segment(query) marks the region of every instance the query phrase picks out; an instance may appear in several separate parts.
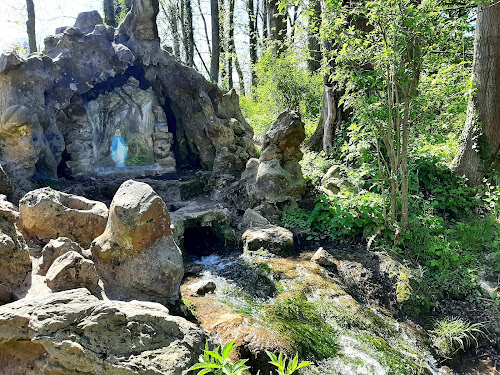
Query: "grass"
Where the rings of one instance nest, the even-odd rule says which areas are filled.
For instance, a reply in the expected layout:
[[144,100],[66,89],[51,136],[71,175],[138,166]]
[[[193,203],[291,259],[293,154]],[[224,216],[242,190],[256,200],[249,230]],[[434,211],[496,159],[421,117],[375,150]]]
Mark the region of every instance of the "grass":
[[432,337],[433,343],[438,350],[439,354],[445,357],[451,356],[460,350],[464,351],[473,346],[477,346],[478,344],[477,337],[481,335],[486,336],[483,330],[483,323],[471,323],[462,319],[450,317],[446,317],[435,322],[434,329],[430,331]]

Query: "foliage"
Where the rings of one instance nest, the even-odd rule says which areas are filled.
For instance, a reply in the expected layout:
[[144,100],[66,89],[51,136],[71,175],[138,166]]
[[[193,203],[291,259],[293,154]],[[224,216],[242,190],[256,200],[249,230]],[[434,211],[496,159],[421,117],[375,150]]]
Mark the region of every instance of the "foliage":
[[199,362],[191,367],[189,371],[199,370],[196,375],[214,374],[215,375],[242,375],[249,367],[245,365],[246,360],[241,360],[235,363],[229,358],[234,349],[235,341],[231,341],[224,346],[219,354],[220,347],[217,347],[213,350],[209,350],[207,341],[204,352],[199,358]]
[[317,198],[315,208],[310,212],[303,209],[298,209],[290,213],[283,213],[283,224],[288,228],[297,230],[306,233],[306,240],[337,240],[361,237],[369,237],[381,230],[384,222],[383,216],[382,199],[380,195],[365,191],[357,194],[351,194],[347,192],[347,196],[341,196],[329,197],[321,195]]
[[258,79],[258,83],[252,94],[241,98],[240,103],[245,116],[254,128],[256,134],[263,134],[270,126],[284,109],[290,109],[300,112],[306,125],[306,133],[311,134],[317,122],[321,106],[322,94],[322,75],[309,75],[306,68],[300,65],[300,56],[290,52],[279,57],[274,56],[270,51],[265,51],[254,68]]
[[322,178],[335,161],[329,159],[325,152],[316,153],[316,152],[305,150],[303,158],[300,162],[303,174],[305,179],[310,181],[316,186],[320,186]]
[[267,351],[266,353],[271,360],[270,363],[276,366],[278,375],[290,375],[301,368],[305,367],[310,365],[310,362],[302,361],[299,364],[298,357],[297,353],[294,358],[289,360],[287,365],[287,357],[280,353],[279,356]]
[[435,322],[434,329],[430,331],[434,344],[438,350],[439,354],[445,357],[451,356],[460,350],[464,350],[464,351],[473,345],[478,346],[477,336],[486,334],[483,331],[483,324],[479,323],[471,323],[463,319],[446,317]]

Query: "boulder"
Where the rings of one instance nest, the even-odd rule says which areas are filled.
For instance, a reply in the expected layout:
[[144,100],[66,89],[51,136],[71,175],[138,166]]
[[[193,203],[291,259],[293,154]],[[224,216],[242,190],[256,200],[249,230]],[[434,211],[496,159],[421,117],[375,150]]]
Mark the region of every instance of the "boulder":
[[208,293],[213,293],[216,289],[216,285],[213,281],[209,280],[201,280],[201,281],[194,283],[189,286],[189,289],[194,293],[198,295],[202,296]]
[[7,374],[45,375],[56,374],[66,375],[79,373],[86,374],[108,374],[119,375],[146,374],[187,375],[187,369],[198,361],[199,355],[203,352],[206,336],[202,329],[182,318],[169,315],[168,309],[158,303],[131,301],[133,302],[107,301],[99,300],[84,288],[48,294],[29,299],[23,299],[0,308],[0,368]]
[[19,213],[18,208],[12,203],[8,201],[6,196],[2,194],[0,194],[0,216],[2,216],[7,219],[13,221],[11,222],[16,222],[20,216]]
[[294,241],[292,232],[284,228],[277,226],[271,226],[266,228],[252,228],[245,231],[242,237],[245,252],[252,251],[257,251],[261,249],[277,255],[285,255],[294,252]]
[[89,258],[91,254],[89,250],[85,250],[77,243],[66,237],[59,237],[59,238],[50,240],[48,244],[44,246],[42,251],[39,272],[41,275],[45,275],[47,271],[50,267],[56,258],[57,258],[68,252],[72,251],[84,256],[85,258]]
[[28,249],[23,238],[19,233],[16,226],[11,218],[0,214],[0,305],[10,302],[18,298],[17,291],[27,280],[32,267]]
[[105,204],[100,202],[90,200],[86,198],[57,191],[47,187],[35,190],[28,193],[20,200],[20,213],[22,224],[22,228],[28,236],[46,242],[63,236],[75,241],[84,247],[88,247],[94,238],[102,234],[106,226],[108,214],[108,210]]
[[297,113],[292,111],[285,111],[278,118],[265,135],[262,152],[260,159],[253,158],[248,161],[239,181],[230,188],[229,198],[239,209],[254,208],[264,203],[274,205],[280,209],[298,201],[304,195],[306,185],[299,162],[303,156],[299,146],[305,137],[304,124]]
[[90,33],[94,30],[95,26],[104,23],[101,16],[98,11],[94,10],[93,11],[83,12],[78,15],[76,20],[74,26],[78,28],[85,33]]
[[257,228],[263,228],[271,226],[269,220],[262,216],[260,213],[253,209],[249,208],[249,209],[245,210],[242,221],[241,225],[243,229],[259,227]]
[[98,289],[99,277],[96,272],[94,264],[91,260],[85,259],[82,255],[75,251],[69,251],[55,259],[46,274],[46,285],[53,291],[59,291],[82,288],[86,288],[93,293],[97,293]]
[[164,202],[149,185],[129,180],[122,184],[116,193],[111,204],[108,222],[104,233],[93,241],[91,249],[97,271],[104,283],[105,292],[110,298],[127,300],[134,299],[155,301],[165,304],[174,303],[179,299],[180,285],[183,275],[183,262],[181,252],[174,241],[170,228],[170,215]]
[[310,260],[322,266],[331,266],[335,265],[335,260],[333,256],[321,247],[315,252],[315,253]]
[[0,195],[5,195],[6,197],[10,197],[13,191],[13,188],[12,183],[9,177],[4,170],[1,164],[0,166]]
[[31,187],[31,180],[35,177],[52,179],[57,177],[57,164],[37,117],[31,110],[24,106],[18,105],[13,105],[3,111],[0,122],[0,162],[16,186],[22,190],[29,190]]
[[333,165],[322,178],[321,182],[323,190],[329,195],[334,195],[340,192],[345,189],[350,189],[354,187],[354,186],[349,180],[342,165]]

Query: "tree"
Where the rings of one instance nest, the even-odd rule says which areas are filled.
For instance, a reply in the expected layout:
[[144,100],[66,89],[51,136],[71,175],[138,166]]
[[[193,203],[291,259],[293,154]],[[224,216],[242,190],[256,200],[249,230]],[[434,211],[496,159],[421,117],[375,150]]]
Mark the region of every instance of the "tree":
[[108,25],[115,27],[117,26],[117,22],[116,15],[114,0],[103,0],[104,22]]
[[249,43],[250,53],[251,75],[251,88],[255,87],[256,83],[256,74],[254,68],[257,61],[257,43],[258,39],[257,28],[257,24],[254,9],[254,0],[247,0],[247,9],[249,21]]
[[28,19],[26,23],[27,27],[27,32],[28,36],[29,46],[30,53],[37,52],[36,38],[35,27],[35,12],[33,0],[26,0]]
[[231,90],[233,87],[233,59],[235,51],[234,30],[234,12],[235,0],[228,0],[229,2],[228,22],[229,32],[227,43],[228,47],[228,56],[227,60],[228,66],[227,71],[228,69],[228,88]]
[[308,35],[308,67],[311,74],[317,73],[321,67],[322,58],[320,38],[321,16],[321,0],[309,0],[309,8],[308,27],[307,31]]
[[211,18],[212,40],[211,60],[210,75],[211,82],[218,83],[219,75],[220,53],[220,29],[219,8],[219,4],[218,0],[210,0],[211,10]]
[[467,177],[469,185],[475,186],[481,183],[487,169],[493,165],[496,169],[500,171],[500,107],[498,103],[500,96],[500,4],[487,2],[478,4],[474,46],[473,81],[475,91],[470,100],[465,124],[458,153],[451,166],[458,175]]
[[274,55],[280,55],[286,48],[287,24],[287,19],[285,9],[280,10],[280,4],[279,0],[268,0],[268,13],[270,33],[270,39],[272,50]]

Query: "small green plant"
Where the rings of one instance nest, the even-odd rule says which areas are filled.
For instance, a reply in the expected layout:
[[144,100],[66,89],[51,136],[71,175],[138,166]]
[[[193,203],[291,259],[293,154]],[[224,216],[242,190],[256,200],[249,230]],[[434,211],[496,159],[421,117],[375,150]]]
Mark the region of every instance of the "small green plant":
[[229,358],[229,357],[234,349],[235,342],[234,340],[227,343],[222,349],[221,353],[219,353],[220,347],[216,347],[213,351],[209,350],[207,341],[204,352],[199,358],[199,362],[191,367],[188,371],[194,371],[199,370],[196,375],[204,375],[208,374],[221,375],[242,375],[249,367],[245,365],[247,360],[241,360],[235,363]]
[[479,323],[471,323],[465,320],[458,318],[452,318],[446,317],[446,318],[436,321],[434,330],[430,331],[434,345],[438,350],[439,354],[445,357],[448,357],[453,355],[460,350],[465,351],[473,345],[477,347],[478,344],[477,337],[481,335],[486,336],[483,330],[483,324]]
[[287,365],[287,357],[281,353],[277,356],[270,352],[266,352],[270,359],[271,359],[270,363],[275,366],[276,366],[278,375],[289,375],[293,374],[296,370],[310,365],[310,362],[306,361],[301,361],[299,364],[298,355],[297,353],[294,358],[288,361]]

